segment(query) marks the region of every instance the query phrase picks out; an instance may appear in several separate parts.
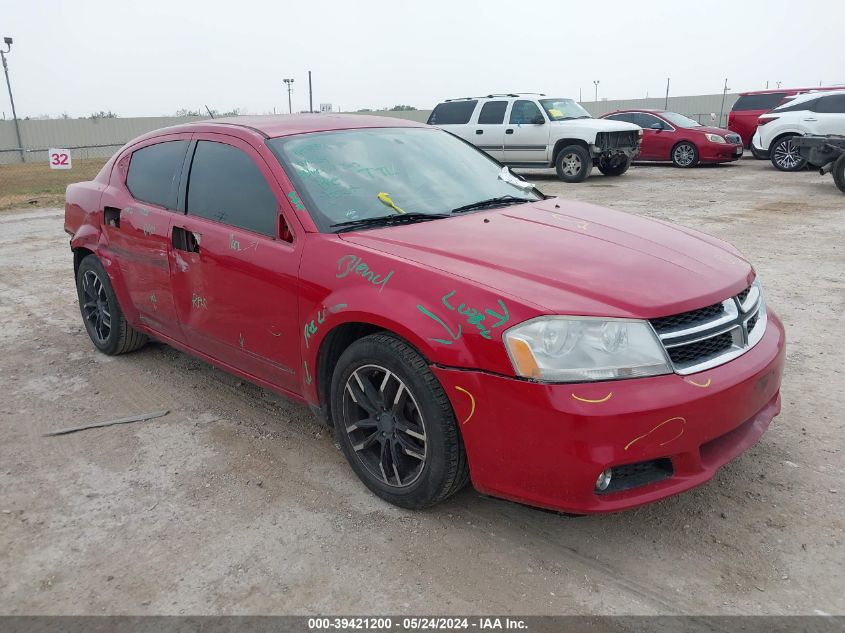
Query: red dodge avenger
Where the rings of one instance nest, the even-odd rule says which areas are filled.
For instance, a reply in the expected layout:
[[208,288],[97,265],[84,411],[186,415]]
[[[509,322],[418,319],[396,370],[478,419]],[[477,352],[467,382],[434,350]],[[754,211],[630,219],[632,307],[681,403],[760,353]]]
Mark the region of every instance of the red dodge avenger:
[[479,492],[574,514],[617,511],[662,499],[708,481],[718,468],[757,442],[779,410],[785,346],[784,327],[767,305],[753,266],[730,244],[689,229],[583,203],[547,197],[482,152],[446,132],[421,124],[379,117],[302,115],[281,117],[242,117],[181,125],[146,134],[123,147],[92,181],[71,185],[67,191],[65,227],[70,239],[82,318],[94,346],[107,355],[131,352],[152,337],[307,405],[332,425],[351,469],[375,495],[405,508],[423,508],[447,499],[470,481]]

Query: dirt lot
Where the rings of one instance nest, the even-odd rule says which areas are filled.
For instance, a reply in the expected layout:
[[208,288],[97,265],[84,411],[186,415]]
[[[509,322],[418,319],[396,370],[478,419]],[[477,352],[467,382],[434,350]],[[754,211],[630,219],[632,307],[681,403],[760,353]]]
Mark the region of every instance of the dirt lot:
[[[83,331],[73,286],[70,257],[59,208],[0,214],[0,372],[4,393],[0,412],[0,613],[131,614],[364,613],[675,614],[845,613],[842,527],[845,523],[845,378],[842,367],[845,251],[845,198],[828,178],[811,172],[779,174],[767,163],[747,159],[730,166],[683,171],[661,166],[638,166],[619,179],[596,176],[581,185],[563,185],[546,172],[529,174],[542,190],[682,223],[732,241],[759,266],[771,304],[787,324],[789,345],[782,414],[757,446],[722,470],[712,483],[677,498],[617,515],[571,518],[482,497],[469,488],[434,510],[415,514],[386,505],[367,491],[353,475],[329,433],[304,409],[163,345],[153,344],[134,354],[112,359],[96,353]],[[153,421],[48,438],[41,435],[51,429],[165,408],[172,413]]]

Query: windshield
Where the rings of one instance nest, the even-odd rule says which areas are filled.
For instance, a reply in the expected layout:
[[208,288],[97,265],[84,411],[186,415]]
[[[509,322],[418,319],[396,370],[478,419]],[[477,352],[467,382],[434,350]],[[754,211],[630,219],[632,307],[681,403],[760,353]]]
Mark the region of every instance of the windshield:
[[701,124],[696,121],[685,116],[674,112],[661,112],[660,114],[667,120],[674,125],[678,127],[687,128],[701,127]]
[[592,118],[590,114],[573,99],[561,98],[554,98],[552,99],[541,99],[540,102],[551,120],[555,121],[568,120],[582,118]]
[[320,230],[327,232],[340,223],[398,215],[423,214],[435,216],[479,201],[511,196],[532,200],[541,199],[533,189],[509,173],[503,180],[502,167],[481,151],[441,130],[426,128],[375,128],[313,133],[270,139],[268,144],[280,160]]

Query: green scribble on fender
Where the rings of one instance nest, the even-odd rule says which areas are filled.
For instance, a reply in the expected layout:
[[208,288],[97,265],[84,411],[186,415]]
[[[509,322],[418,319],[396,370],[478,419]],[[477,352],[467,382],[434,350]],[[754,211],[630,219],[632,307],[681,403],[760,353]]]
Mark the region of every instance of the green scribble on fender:
[[357,275],[364,278],[382,291],[393,274],[393,271],[388,272],[384,277],[369,268],[369,267],[360,257],[350,254],[340,258],[337,263],[339,272],[336,276],[338,278],[343,278],[351,274]]
[[297,194],[293,190],[287,195],[290,201],[296,209],[304,212],[305,208]]
[[311,337],[318,332],[319,328],[325,321],[327,314],[334,314],[349,306],[346,305],[348,304],[340,303],[328,308],[324,306],[319,309],[315,318],[305,324],[303,330],[304,341],[306,348],[308,348]]
[[[469,306],[465,303],[461,303],[456,307],[451,301],[456,293],[454,290],[442,296],[441,303],[448,311],[456,312],[465,318],[468,324],[475,326],[483,338],[491,339],[491,329],[500,327],[509,321],[509,313],[505,304],[501,299],[497,300],[498,308],[487,308],[483,310]],[[453,332],[443,319],[419,304],[418,309],[441,325],[450,336],[452,340],[435,338],[431,339],[445,344],[450,344],[461,337],[462,330],[459,323],[457,332]],[[488,317],[497,321],[488,325],[486,321]]]

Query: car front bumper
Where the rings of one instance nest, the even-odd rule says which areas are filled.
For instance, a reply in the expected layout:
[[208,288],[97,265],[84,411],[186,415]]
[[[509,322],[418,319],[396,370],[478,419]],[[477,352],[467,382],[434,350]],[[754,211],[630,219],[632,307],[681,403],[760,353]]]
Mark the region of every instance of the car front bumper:
[[[714,476],[718,469],[756,443],[780,410],[780,385],[785,353],[785,335],[781,321],[770,311],[766,334],[756,346],[737,359],[716,368],[688,376],[672,375],[598,383],[544,384],[485,373],[432,366],[452,402],[464,439],[473,483],[480,492],[539,507],[580,514],[618,511],[653,502],[703,484]],[[600,493],[596,490],[597,476],[609,467],[623,473],[637,473],[639,484],[619,491]],[[670,466],[671,471],[642,468],[643,464]]]
[[707,142],[699,145],[699,158],[700,162],[728,162],[737,160],[742,157],[744,150],[742,143],[735,144],[731,143],[719,144]]

